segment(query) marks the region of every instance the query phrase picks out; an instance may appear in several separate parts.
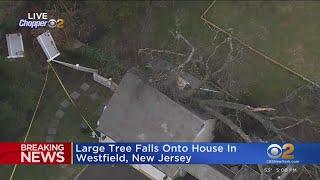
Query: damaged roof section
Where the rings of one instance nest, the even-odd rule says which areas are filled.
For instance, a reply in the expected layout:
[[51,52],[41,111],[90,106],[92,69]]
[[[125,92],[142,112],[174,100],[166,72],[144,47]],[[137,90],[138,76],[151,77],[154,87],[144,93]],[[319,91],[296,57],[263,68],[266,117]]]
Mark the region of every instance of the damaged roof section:
[[160,59],[155,59],[150,62],[150,64],[149,64],[152,69],[154,73],[159,73],[168,74],[169,78],[168,81],[176,81],[176,82],[179,87],[179,89],[183,89],[186,85],[189,85],[192,89],[196,89],[200,88],[201,82],[200,80],[190,74],[183,71],[181,71],[177,74],[174,70],[176,67],[167,61]]
[[[101,132],[112,139],[117,142],[184,142],[190,142],[194,141],[203,142],[210,142],[213,138],[212,132],[214,128],[215,122],[214,120],[204,120],[194,113],[174,101],[164,94],[152,87],[135,74],[132,72],[127,72],[118,87],[109,101],[107,106],[98,122],[99,122],[97,130]],[[152,165],[156,168],[170,177],[178,177],[186,172],[177,165]]]
[[20,58],[24,57],[24,47],[22,39],[22,37],[21,33],[16,33],[14,34],[6,34],[6,39],[8,51],[9,56],[8,54],[7,58]]
[[167,141],[193,141],[204,125],[204,121],[199,117],[182,106],[178,104],[162,93],[150,86],[146,84],[136,75],[128,71],[124,77],[115,93],[110,100],[106,110],[103,113],[99,120],[99,131],[112,137],[116,141],[152,141],[156,142]]

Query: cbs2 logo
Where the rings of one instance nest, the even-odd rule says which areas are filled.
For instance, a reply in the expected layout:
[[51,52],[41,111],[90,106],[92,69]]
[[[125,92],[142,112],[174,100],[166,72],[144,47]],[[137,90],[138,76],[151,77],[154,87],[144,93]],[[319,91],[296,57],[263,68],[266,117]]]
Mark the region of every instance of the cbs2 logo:
[[54,27],[60,28],[64,28],[64,20],[63,19],[59,19],[55,20],[56,19],[50,19],[48,22],[48,26],[51,28],[56,28]]
[[294,149],[295,149],[293,144],[287,143],[282,146],[282,147],[277,144],[272,144],[268,147],[267,152],[268,156],[273,159],[276,159],[280,157],[283,159],[294,159],[294,154],[293,156]]

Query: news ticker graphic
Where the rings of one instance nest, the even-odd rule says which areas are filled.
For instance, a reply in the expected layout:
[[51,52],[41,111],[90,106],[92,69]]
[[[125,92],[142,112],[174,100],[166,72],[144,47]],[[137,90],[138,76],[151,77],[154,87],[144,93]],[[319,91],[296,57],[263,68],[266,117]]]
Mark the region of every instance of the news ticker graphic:
[[320,143],[296,143],[298,144],[284,143],[273,144],[267,143],[172,143],[69,143],[38,143],[30,142],[28,143],[0,143],[0,164],[320,164]]
[[72,143],[35,143],[0,143],[0,164],[72,164]]

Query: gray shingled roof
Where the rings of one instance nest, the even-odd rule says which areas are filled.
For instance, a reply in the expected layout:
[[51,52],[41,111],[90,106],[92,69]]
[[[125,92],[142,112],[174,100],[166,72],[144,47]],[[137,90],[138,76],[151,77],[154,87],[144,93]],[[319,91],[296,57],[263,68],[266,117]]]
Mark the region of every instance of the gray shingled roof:
[[[123,78],[119,86],[110,100],[107,106],[99,120],[99,125],[97,130],[105,134],[117,142],[145,142],[155,142],[186,141],[190,142],[194,141],[198,134],[207,123],[199,117],[184,107],[175,102],[161,92],[145,83],[135,74],[128,72]],[[200,178],[209,179],[207,178],[229,179],[217,170],[206,165],[200,167],[193,170],[194,166],[183,166],[183,170],[190,172],[194,176]],[[177,165],[152,165],[170,177],[176,177],[180,173],[181,166]]]
[[193,141],[198,132],[201,130],[204,121],[196,115],[172,100],[168,97],[152,87],[146,84],[133,73],[127,73],[122,80],[117,90],[110,100],[106,110],[103,113],[99,120],[98,130],[108,135],[116,141],[147,141],[151,142],[168,141]]
[[[193,141],[197,134],[202,128],[204,121],[193,113],[175,102],[168,97],[152,87],[146,84],[135,74],[127,72],[116,91],[109,101],[107,108],[103,113],[99,120],[98,131],[108,135],[117,142],[122,141],[143,141],[155,142],[168,141]],[[175,176],[179,168],[178,166],[170,165],[153,165],[171,177]]]

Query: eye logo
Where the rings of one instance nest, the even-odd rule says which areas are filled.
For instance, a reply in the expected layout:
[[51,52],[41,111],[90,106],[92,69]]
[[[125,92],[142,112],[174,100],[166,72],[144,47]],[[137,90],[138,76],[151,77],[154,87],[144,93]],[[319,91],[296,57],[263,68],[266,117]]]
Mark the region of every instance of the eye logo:
[[64,28],[64,20],[63,19],[59,19],[55,20],[56,19],[50,19],[48,22],[48,27],[53,28],[57,27],[57,28],[61,29],[59,28]]
[[[267,149],[267,155],[272,159],[277,159],[281,157],[283,159],[294,159],[294,154],[293,156],[294,149],[294,145],[292,144],[286,143],[288,144],[284,144],[282,147],[277,144],[271,144]],[[284,153],[283,151],[284,149]]]
[[57,21],[54,19],[50,19],[48,22],[48,27],[52,28],[56,27]]
[[272,144],[268,147],[267,152],[268,156],[273,159],[276,159],[280,157],[282,153],[282,148],[277,144]]

